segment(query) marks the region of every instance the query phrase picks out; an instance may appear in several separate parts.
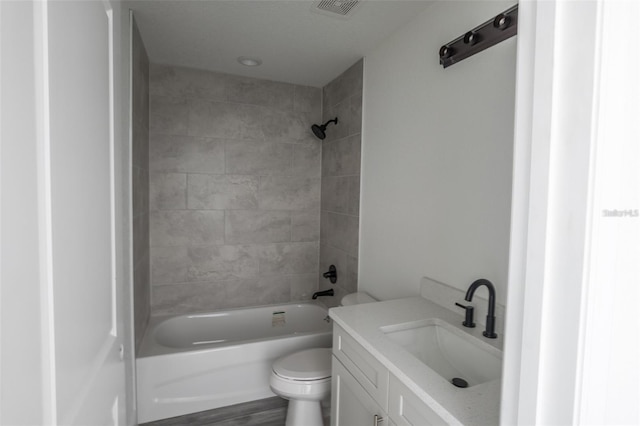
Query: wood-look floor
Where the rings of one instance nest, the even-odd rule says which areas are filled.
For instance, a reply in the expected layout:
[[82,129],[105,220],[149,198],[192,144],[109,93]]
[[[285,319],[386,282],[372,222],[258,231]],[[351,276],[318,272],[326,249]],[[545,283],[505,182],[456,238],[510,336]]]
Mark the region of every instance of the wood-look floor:
[[[265,399],[243,403],[211,410],[140,424],[139,426],[248,426],[284,426],[286,417],[286,413],[288,405],[288,401],[278,397],[274,397]],[[330,407],[323,404],[323,419],[326,426],[330,425]]]
[[270,426],[280,426],[284,425],[288,401],[278,397],[269,398],[220,408],[146,423],[139,426],[180,426],[184,425],[197,426],[255,426],[259,425]]

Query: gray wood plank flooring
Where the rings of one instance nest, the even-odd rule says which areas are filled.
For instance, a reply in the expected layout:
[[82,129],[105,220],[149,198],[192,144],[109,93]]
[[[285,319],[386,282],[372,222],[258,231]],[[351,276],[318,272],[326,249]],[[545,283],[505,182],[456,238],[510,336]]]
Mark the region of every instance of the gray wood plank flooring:
[[140,426],[223,426],[284,426],[288,401],[278,397],[270,398],[238,404],[207,411],[145,423]]

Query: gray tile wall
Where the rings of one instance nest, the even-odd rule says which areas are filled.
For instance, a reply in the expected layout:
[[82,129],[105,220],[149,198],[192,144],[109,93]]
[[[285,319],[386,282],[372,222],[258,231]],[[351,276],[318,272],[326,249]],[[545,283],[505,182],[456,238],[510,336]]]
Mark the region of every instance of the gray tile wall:
[[323,141],[322,162],[321,206],[320,273],[327,271],[331,263],[336,266],[338,273],[338,280],[334,288],[325,278],[320,277],[319,288],[324,289],[333,287],[337,295],[333,298],[324,298],[325,303],[331,306],[337,305],[344,294],[357,291],[358,275],[359,220],[362,105],[363,69],[363,60],[360,60],[346,71],[323,88],[323,122],[338,117],[338,125],[328,125],[327,138]]
[[321,89],[179,67],[150,64],[149,160],[150,182],[151,307],[152,314],[181,313],[286,302],[309,298],[318,287],[322,145],[310,132],[310,125],[321,120]]
[[133,245],[134,283],[134,324],[136,353],[144,333],[150,314],[150,260],[149,237],[149,158],[148,154],[149,146],[149,60],[135,20],[133,24],[132,53],[132,109],[133,114],[132,163]]

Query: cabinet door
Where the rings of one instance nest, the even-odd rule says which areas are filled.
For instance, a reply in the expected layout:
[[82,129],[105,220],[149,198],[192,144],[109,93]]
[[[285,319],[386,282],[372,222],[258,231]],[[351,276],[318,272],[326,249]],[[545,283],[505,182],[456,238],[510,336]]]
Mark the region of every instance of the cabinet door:
[[334,355],[332,358],[332,401],[331,426],[367,426],[371,425],[384,426],[388,426],[388,419],[386,414],[375,401],[364,389]]
[[390,375],[389,382],[389,417],[393,422],[399,426],[428,426],[451,425],[462,425],[453,418],[446,420],[440,416],[431,408],[398,380],[395,376]]
[[386,412],[388,405],[388,388],[389,374],[387,369],[369,352],[365,349],[350,335],[338,325],[334,323],[333,342],[333,354],[353,376],[358,382],[372,397],[381,408]]

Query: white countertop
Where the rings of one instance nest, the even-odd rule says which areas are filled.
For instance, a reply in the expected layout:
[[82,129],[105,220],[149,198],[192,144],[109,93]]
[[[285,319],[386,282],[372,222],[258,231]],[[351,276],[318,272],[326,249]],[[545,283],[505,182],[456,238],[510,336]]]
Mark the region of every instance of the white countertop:
[[439,318],[493,347],[492,352],[502,351],[502,337],[499,333],[498,339],[488,339],[481,335],[485,327],[466,328],[461,325],[463,314],[446,309],[422,297],[414,297],[367,304],[330,308],[330,317],[379,361],[406,386],[450,424],[477,425],[499,425],[500,383],[499,379],[467,388],[457,388],[436,373],[412,355],[386,338],[380,327],[422,320],[429,318]]

